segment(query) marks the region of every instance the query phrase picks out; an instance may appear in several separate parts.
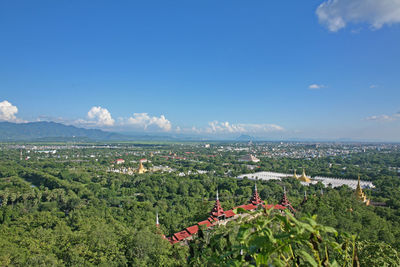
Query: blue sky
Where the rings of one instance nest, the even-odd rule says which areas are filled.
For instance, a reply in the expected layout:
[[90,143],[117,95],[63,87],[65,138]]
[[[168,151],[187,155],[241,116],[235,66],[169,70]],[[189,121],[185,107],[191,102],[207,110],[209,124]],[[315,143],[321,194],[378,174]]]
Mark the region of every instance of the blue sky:
[[328,139],[349,138],[363,140],[400,141],[400,4],[399,0],[271,1],[93,1],[16,1],[0,1],[0,120],[20,122],[43,120],[53,120],[86,127],[94,127],[114,131],[136,131],[238,136],[244,134],[269,138],[309,138]]

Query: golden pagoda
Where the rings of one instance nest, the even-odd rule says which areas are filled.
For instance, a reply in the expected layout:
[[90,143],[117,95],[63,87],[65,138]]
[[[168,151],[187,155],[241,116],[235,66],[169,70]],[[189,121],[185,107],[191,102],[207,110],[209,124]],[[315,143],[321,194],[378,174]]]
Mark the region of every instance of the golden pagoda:
[[356,198],[361,201],[367,205],[371,204],[370,203],[370,200],[367,199],[365,194],[362,190],[360,183],[360,175],[358,175],[358,182],[357,187],[355,191]]
[[142,174],[148,171],[144,168],[144,167],[141,160],[140,162],[139,160],[139,167],[137,171],[138,174]]
[[293,178],[298,179],[299,179],[299,178],[296,173],[296,170],[294,170],[294,173]]
[[311,179],[310,178],[306,176],[305,171],[305,169],[303,169],[303,171],[302,175],[298,178],[300,181],[310,183],[311,181]]

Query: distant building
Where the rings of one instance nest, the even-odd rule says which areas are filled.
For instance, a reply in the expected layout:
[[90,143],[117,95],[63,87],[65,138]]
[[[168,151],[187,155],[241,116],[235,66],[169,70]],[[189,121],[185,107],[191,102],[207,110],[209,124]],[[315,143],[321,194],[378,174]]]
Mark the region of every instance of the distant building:
[[246,177],[252,180],[262,180],[266,181],[271,180],[280,180],[288,178],[293,178],[297,179],[304,185],[315,184],[320,182],[326,187],[330,187],[334,188],[346,185],[354,190],[357,188],[359,182],[360,188],[364,189],[366,188],[370,189],[375,187],[372,182],[368,181],[360,181],[348,179],[327,177],[322,177],[318,176],[312,177],[307,177],[304,170],[303,173],[300,177],[298,175],[294,174],[279,173],[275,172],[258,172],[239,175],[237,178],[242,179]]
[[238,161],[243,162],[255,162],[255,163],[260,161],[261,160],[257,158],[253,155],[249,154],[247,155],[246,155],[240,158]]
[[121,164],[125,163],[125,160],[121,159],[118,159],[114,162],[117,164]]

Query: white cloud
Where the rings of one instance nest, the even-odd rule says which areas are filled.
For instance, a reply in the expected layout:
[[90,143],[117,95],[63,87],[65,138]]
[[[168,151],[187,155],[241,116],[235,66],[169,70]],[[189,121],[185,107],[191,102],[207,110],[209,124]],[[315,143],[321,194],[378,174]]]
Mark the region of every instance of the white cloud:
[[5,100],[1,102],[0,103],[0,121],[4,121],[17,122],[19,121],[15,115],[17,112],[18,114],[18,108],[6,100]]
[[373,89],[378,87],[378,85],[373,84],[369,86],[371,87],[369,88]]
[[97,126],[113,126],[115,122],[110,113],[106,108],[103,108],[99,106],[93,106],[89,111],[87,115],[90,120],[91,121],[86,121],[90,124],[94,124]]
[[366,120],[377,121],[382,121],[380,122],[389,121],[394,121],[400,119],[400,112],[390,115],[382,114],[384,115],[376,115],[367,117]]
[[324,85],[316,84],[310,84],[308,88],[313,90],[317,90],[326,87]]
[[209,123],[209,127],[205,128],[205,132],[210,133],[260,133],[258,134],[266,133],[284,131],[284,128],[278,125],[272,124],[246,124],[242,123],[236,124],[232,124],[228,122],[222,122],[214,121]]
[[335,32],[345,27],[349,23],[369,23],[372,29],[380,29],[383,25],[387,24],[389,25],[400,22],[400,0],[326,0],[317,8],[316,13],[320,23],[326,25],[330,31]]
[[154,126],[163,131],[170,131],[172,126],[171,127],[171,122],[162,115],[160,117],[150,116],[146,113],[134,113],[133,116],[126,119],[124,124],[142,128],[146,131],[149,127]]

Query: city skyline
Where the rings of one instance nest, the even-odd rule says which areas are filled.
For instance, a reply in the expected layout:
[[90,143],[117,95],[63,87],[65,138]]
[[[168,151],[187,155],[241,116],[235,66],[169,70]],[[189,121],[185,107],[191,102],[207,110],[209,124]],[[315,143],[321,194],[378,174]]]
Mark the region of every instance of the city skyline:
[[0,121],[20,122],[37,121],[54,121],[76,126],[116,132],[135,132],[201,135],[224,137],[244,134],[267,139],[316,139],[335,140],[343,138],[357,140],[400,141],[399,71],[400,67],[400,2],[395,0],[373,1],[366,5],[360,0],[313,1],[305,3],[270,3],[259,1],[244,4],[238,1],[205,1],[198,3],[183,1],[166,2],[156,1],[141,2],[127,1],[115,3],[110,1],[82,2],[60,1],[56,2],[34,1],[4,2],[0,4],[0,28],[3,33],[3,40],[0,44]]

